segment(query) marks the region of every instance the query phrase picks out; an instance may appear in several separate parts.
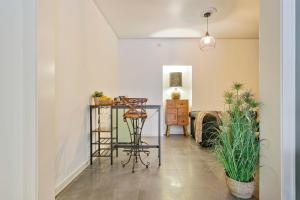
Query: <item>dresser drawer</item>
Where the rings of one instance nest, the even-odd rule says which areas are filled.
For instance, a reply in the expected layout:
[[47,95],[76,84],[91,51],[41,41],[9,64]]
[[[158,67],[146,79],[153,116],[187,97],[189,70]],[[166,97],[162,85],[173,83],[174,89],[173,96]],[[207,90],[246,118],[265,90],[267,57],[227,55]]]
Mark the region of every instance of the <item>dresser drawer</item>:
[[166,110],[166,114],[177,114],[178,112],[177,113],[177,108],[169,108]]
[[178,125],[188,125],[188,118],[184,117],[178,117],[177,122],[178,120]]
[[181,108],[178,108],[177,110],[178,116],[183,116],[188,117],[188,108],[183,108],[185,107]]
[[169,125],[176,125],[177,123],[177,113],[167,113],[166,116],[165,120],[166,118],[166,124]]
[[176,102],[176,107],[179,108],[187,108],[188,110],[188,101],[186,100],[180,100]]
[[176,101],[172,100],[167,100],[166,105],[166,107],[167,109],[172,108],[176,108]]

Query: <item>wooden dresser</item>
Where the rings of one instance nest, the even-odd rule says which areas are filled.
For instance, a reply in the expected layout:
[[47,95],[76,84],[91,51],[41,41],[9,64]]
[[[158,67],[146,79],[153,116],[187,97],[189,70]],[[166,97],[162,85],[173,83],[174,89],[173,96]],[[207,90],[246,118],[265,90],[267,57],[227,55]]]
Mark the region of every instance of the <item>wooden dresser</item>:
[[188,122],[189,124],[189,119],[188,115],[189,111],[189,104],[188,100],[167,100],[166,103],[165,122],[167,127],[166,128],[166,135],[169,136],[170,134],[170,127],[171,125],[175,125],[182,126],[183,128],[184,135],[188,136],[187,128]]

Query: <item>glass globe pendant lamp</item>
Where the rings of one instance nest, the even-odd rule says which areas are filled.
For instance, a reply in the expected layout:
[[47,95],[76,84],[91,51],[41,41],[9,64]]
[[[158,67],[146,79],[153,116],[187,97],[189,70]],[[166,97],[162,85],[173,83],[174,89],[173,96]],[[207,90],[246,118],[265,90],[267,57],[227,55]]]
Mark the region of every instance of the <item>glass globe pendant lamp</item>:
[[215,38],[209,34],[208,29],[208,19],[211,15],[211,12],[207,12],[205,13],[204,14],[205,19],[206,17],[207,23],[207,30],[205,36],[203,36],[200,40],[200,45],[199,45],[201,50],[203,50],[215,48],[216,42]]

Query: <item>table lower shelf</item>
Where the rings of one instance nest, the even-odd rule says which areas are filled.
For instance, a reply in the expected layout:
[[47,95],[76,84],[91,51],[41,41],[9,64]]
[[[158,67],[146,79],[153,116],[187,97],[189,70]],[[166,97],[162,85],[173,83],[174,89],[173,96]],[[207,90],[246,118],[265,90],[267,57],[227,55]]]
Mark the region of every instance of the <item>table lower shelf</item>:
[[101,151],[97,150],[92,154],[92,157],[111,157],[111,153],[112,153],[110,149],[101,149],[99,150]]

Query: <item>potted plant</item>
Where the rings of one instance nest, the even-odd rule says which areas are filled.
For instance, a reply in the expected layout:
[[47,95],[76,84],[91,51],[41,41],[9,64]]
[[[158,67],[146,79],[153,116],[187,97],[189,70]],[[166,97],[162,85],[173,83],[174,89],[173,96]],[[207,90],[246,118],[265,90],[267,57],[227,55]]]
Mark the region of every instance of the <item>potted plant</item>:
[[95,91],[92,95],[92,96],[94,100],[95,105],[99,105],[101,100],[102,95],[103,97],[103,92]]
[[258,127],[257,117],[258,103],[254,98],[253,94],[249,91],[243,91],[243,85],[240,83],[234,83],[231,90],[225,92],[224,96],[227,109],[221,117],[221,121],[222,121],[217,138],[214,150],[220,163],[224,168],[226,176],[226,182],[230,191],[234,196],[245,199],[251,198],[254,192],[255,186],[254,178],[258,164],[259,158],[260,145],[259,134],[257,133]]

